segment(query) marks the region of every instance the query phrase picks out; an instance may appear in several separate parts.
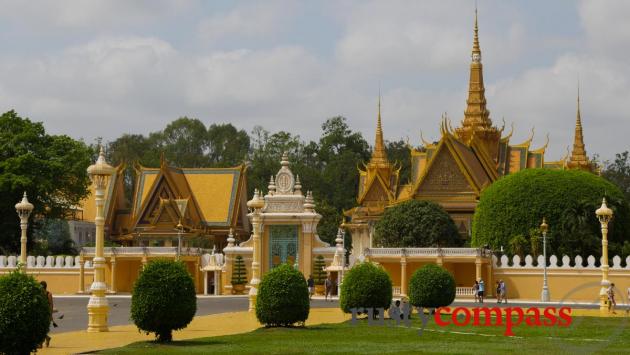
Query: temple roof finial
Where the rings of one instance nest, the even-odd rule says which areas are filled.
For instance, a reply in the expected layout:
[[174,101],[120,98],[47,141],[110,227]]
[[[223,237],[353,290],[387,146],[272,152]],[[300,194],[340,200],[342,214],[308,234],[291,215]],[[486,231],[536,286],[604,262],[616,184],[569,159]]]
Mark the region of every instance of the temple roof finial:
[[578,82],[577,97],[577,107],[574,140],[573,147],[567,166],[572,169],[576,169],[587,170],[592,171],[592,165],[589,160],[586,153],[584,141],[583,136],[583,129],[581,121],[580,100],[579,84]]
[[473,53],[473,61],[475,58],[475,54],[481,55],[480,44],[479,46],[478,29],[477,7],[475,5],[475,12],[474,33],[474,37],[472,55]]
[[387,163],[387,158],[385,150],[382,127],[381,116],[381,99],[380,90],[379,88],[378,108],[377,123],[375,141],[374,150],[373,150],[371,162],[379,164],[382,163]]

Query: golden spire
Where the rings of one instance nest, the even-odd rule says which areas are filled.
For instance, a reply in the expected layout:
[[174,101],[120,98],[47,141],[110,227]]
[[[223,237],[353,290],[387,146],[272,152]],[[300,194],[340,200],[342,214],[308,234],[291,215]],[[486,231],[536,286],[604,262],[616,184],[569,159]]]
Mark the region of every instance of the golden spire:
[[477,9],[475,6],[475,14],[474,33],[474,37],[472,55],[477,54],[481,55],[481,52],[479,44],[478,31]]
[[[486,106],[485,90],[483,78],[483,72],[481,60],[482,55],[479,43],[478,28],[477,9],[475,9],[474,34],[469,77],[469,91],[467,101],[467,106],[464,114],[465,116],[461,128],[456,129],[456,133],[459,138],[466,142],[470,140],[472,136],[472,131],[493,131],[492,121],[489,117],[490,113]],[[476,132],[477,134],[483,132]]]
[[384,164],[388,163],[385,148],[383,136],[382,126],[381,119],[381,96],[379,91],[378,107],[378,111],[376,132],[374,149],[372,153],[372,157],[370,161],[372,163],[380,164]]
[[576,119],[574,140],[573,147],[567,166],[571,169],[591,170],[591,165],[585,151],[585,146],[583,138],[583,129],[581,120],[580,103],[580,99],[579,86],[578,84],[577,105],[577,110]]

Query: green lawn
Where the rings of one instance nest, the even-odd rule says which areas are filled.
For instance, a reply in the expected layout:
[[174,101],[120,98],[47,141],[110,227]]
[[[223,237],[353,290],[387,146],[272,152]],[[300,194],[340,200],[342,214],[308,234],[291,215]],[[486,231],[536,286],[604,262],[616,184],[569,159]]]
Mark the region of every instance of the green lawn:
[[204,338],[175,342],[169,345],[160,345],[149,342],[138,342],[125,347],[100,352],[104,354],[215,354],[220,353],[257,354],[379,354],[388,353],[405,354],[420,353],[483,354],[539,353],[554,354],[574,354],[597,353],[617,354],[630,352],[630,323],[628,318],[611,318],[573,317],[572,326],[563,328],[529,327],[523,324],[513,328],[516,337],[504,337],[504,327],[475,327],[471,326],[457,327],[453,326],[439,327],[430,319],[422,335],[417,334],[421,323],[417,318],[412,321],[412,328],[400,327],[369,326],[365,320],[354,326],[349,323],[319,325],[305,328],[261,328],[250,333],[228,336]]

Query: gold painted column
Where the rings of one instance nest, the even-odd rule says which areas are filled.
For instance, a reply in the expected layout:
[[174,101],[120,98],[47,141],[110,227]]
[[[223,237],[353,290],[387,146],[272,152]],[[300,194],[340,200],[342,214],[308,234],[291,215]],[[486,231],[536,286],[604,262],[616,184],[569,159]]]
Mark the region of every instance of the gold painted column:
[[475,280],[478,281],[482,276],[482,263],[480,258],[478,256],[475,260]]
[[407,295],[407,261],[405,256],[402,256],[400,261],[401,267],[401,297],[406,297]]
[[262,223],[260,214],[261,210],[264,206],[264,198],[260,198],[259,189],[255,189],[253,199],[247,202],[247,206],[253,209],[252,215],[253,241],[253,252],[252,256],[253,258],[251,267],[252,273],[252,278],[250,283],[249,298],[249,311],[254,313],[256,302],[258,284],[260,283],[260,262],[261,260],[260,255],[262,247],[261,242],[261,237]]
[[106,288],[105,278],[104,239],[104,203],[105,189],[107,185],[108,179],[115,171],[105,160],[104,152],[101,145],[99,156],[95,164],[88,167],[87,171],[94,185],[95,191],[96,213],[95,221],[96,231],[95,256],[93,260],[94,266],[94,280],[91,287],[92,293],[87,306],[88,312],[88,332],[104,332],[108,331],[108,312],[109,308],[107,300],[105,296]]
[[85,272],[85,261],[83,251],[82,251],[80,255],[79,262],[80,276],[79,285],[79,289],[78,293],[82,295],[85,291],[85,276],[84,278]]
[[599,296],[600,300],[600,313],[608,313],[608,287],[610,286],[610,282],[608,279],[609,264],[608,263],[608,241],[607,237],[608,231],[608,224],[613,216],[613,211],[607,207],[606,200],[604,197],[600,208],[596,210],[596,214],[601,226],[602,236],[602,253],[601,264],[602,278]]
[[116,274],[115,276],[116,270],[116,259],[113,255],[110,259],[111,269],[111,274],[110,289],[110,293],[116,293],[116,287],[115,280]]
[[493,296],[495,291],[496,291],[494,285],[493,285],[491,264],[489,262],[487,265],[486,263],[487,273],[487,278],[485,284],[485,293],[484,298]]

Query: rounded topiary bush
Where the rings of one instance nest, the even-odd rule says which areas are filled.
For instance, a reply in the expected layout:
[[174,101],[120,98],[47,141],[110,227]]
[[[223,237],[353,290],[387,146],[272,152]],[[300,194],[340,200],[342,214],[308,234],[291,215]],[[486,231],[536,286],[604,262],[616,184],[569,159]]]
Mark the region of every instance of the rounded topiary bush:
[[283,264],[276,267],[264,275],[257,291],[256,306],[256,314],[258,321],[268,327],[286,326],[291,326],[297,323],[303,324],[308,317],[310,309],[308,288],[304,276],[290,264]]
[[184,263],[170,260],[156,260],[148,263],[140,275],[133,288],[131,307],[131,318],[139,329],[147,333],[155,333],[157,342],[170,342],[172,338],[172,331],[185,328],[192,320],[196,312],[196,294],[193,280]]
[[537,232],[544,216],[549,224],[548,242],[547,250],[549,254],[564,255],[600,255],[601,241],[600,226],[594,212],[602,204],[602,197],[606,196],[609,207],[613,209],[615,216],[610,226],[609,241],[610,256],[621,253],[622,242],[630,236],[630,209],[621,191],[608,181],[596,175],[581,171],[567,171],[540,169],[527,169],[517,173],[508,175],[500,179],[487,188],[482,194],[473,219],[472,245],[479,246],[487,245],[494,249],[509,246],[512,239],[517,236],[524,236],[526,240],[524,253],[531,253],[531,236]]
[[42,343],[49,331],[51,315],[47,297],[44,290],[34,278],[19,271],[14,271],[7,275],[0,277],[0,354],[29,354],[37,349],[38,345]]
[[409,299],[411,304],[416,307],[433,308],[448,306],[455,300],[456,288],[455,280],[451,273],[441,267],[434,264],[428,264],[414,272],[410,280],[409,289]]
[[392,282],[390,277],[383,268],[369,262],[364,262],[354,266],[345,276],[341,287],[340,306],[343,312],[350,313],[352,308],[388,308],[392,300]]
[[386,209],[381,219],[376,223],[374,244],[385,247],[455,247],[462,245],[462,240],[454,222],[446,211],[439,205],[430,201],[411,200]]

